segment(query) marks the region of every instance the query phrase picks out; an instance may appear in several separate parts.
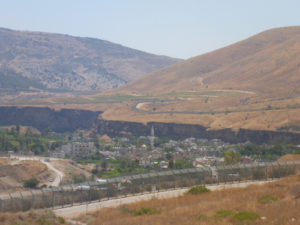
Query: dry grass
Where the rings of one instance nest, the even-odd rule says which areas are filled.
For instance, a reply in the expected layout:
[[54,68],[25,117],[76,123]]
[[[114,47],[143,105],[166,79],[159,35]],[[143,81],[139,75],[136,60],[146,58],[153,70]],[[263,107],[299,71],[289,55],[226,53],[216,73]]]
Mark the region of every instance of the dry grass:
[[[300,218],[300,175],[292,177],[286,178],[280,181],[260,186],[250,186],[246,188],[226,189],[198,195],[192,195],[188,194],[177,198],[144,201],[115,208],[109,208],[103,209],[91,215],[80,218],[81,221],[91,221],[90,224],[95,225],[101,224],[110,225],[128,224],[133,225],[163,225],[170,224],[174,225],[207,224],[284,224],[299,224]],[[148,209],[155,210],[160,213],[149,215],[136,216],[133,212],[143,209]],[[261,199],[268,198],[272,195],[272,201],[262,201]]]
[[3,225],[59,225],[61,224],[67,225],[71,224],[67,222],[62,218],[60,217],[56,217],[52,211],[31,211],[33,212],[21,213],[0,213],[0,224]]
[[[154,121],[157,122],[176,123],[193,124],[197,124],[208,127],[211,129],[221,129],[228,128],[237,129],[241,128],[259,130],[276,130],[281,127],[294,125],[300,127],[300,122],[299,117],[300,109],[290,109],[268,110],[252,112],[240,112],[230,113],[214,114],[212,110],[212,114],[178,114],[174,113],[152,114],[142,113],[131,110],[134,103],[130,102],[119,106],[110,108],[103,113],[102,117],[107,120],[117,120],[146,123]],[[192,104],[190,105],[197,106],[197,104]],[[174,107],[176,111],[178,109]],[[294,132],[298,132],[295,129]]]
[[281,162],[296,161],[300,161],[300,155],[298,154],[288,154],[282,157],[277,161]]

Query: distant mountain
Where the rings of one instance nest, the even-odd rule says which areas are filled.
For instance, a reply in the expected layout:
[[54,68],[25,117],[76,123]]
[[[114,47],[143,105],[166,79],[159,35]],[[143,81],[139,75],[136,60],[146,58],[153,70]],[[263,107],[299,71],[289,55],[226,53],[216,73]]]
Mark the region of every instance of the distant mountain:
[[186,60],[159,70],[142,77],[120,88],[120,92],[147,94],[158,94],[170,92],[195,91],[203,89],[214,89],[218,88],[227,89],[241,89],[264,93],[268,92],[287,93],[291,94],[291,92],[300,94],[300,26],[292,27],[279,28],[266,31],[242,41],[221,49]]
[[67,35],[37,32],[17,31],[0,28],[0,91],[9,91],[32,90],[37,89],[57,91],[90,91],[94,90],[101,91],[118,87],[145,74],[175,63],[181,60],[147,53],[102,40],[93,38],[75,37]]

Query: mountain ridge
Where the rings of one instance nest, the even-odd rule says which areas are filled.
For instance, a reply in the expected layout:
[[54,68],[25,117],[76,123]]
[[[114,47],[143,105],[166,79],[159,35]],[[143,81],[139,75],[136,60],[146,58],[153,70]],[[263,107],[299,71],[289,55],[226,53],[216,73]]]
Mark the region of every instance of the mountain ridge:
[[8,76],[10,72],[14,75],[34,80],[49,89],[53,89],[73,91],[89,91],[93,90],[102,91],[120,86],[138,77],[162,67],[178,62],[180,59],[171,58],[166,56],[160,56],[148,53],[104,40],[87,37],[78,37],[69,35],[43,32],[17,31],[5,28],[0,28],[0,76],[4,73]]

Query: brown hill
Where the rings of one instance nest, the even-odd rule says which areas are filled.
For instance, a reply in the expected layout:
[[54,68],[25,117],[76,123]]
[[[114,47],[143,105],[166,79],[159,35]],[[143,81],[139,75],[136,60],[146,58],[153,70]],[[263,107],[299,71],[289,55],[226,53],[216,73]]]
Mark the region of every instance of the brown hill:
[[278,159],[278,162],[283,162],[296,161],[300,161],[300,155],[298,154],[288,154]]
[[155,94],[183,91],[194,91],[207,88],[238,89],[249,90],[259,92],[279,91],[288,95],[293,94],[300,94],[300,76],[300,26],[294,27],[279,28],[266,31],[242,41],[224,48],[202,55],[195,57],[159,70],[134,81],[122,87],[119,92],[126,93]]
[[101,91],[117,87],[135,79],[138,77],[179,61],[179,59],[156,55],[147,53],[95,38],[75,37],[67,35],[37,32],[17,31],[0,28],[0,92],[7,91],[33,90],[40,89],[46,90],[89,91],[94,90]]
[[242,128],[249,129],[272,130],[279,130],[299,132],[300,128],[300,59],[300,27],[279,28],[266,31],[242,41],[224,48],[180,62],[142,77],[114,91],[113,93],[135,96],[141,100],[130,102],[105,110],[103,118],[110,120],[138,121],[146,123],[152,121],[200,124],[215,129],[231,128],[236,129]]

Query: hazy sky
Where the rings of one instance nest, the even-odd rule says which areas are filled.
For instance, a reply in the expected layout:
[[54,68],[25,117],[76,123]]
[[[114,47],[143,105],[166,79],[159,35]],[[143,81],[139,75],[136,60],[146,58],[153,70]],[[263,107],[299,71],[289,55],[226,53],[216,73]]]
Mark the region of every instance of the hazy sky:
[[187,58],[207,52],[230,44],[270,28],[285,26],[300,25],[300,0],[46,0],[0,0],[0,27],[22,30],[54,32],[79,36],[100,38],[148,52],[182,58]]

